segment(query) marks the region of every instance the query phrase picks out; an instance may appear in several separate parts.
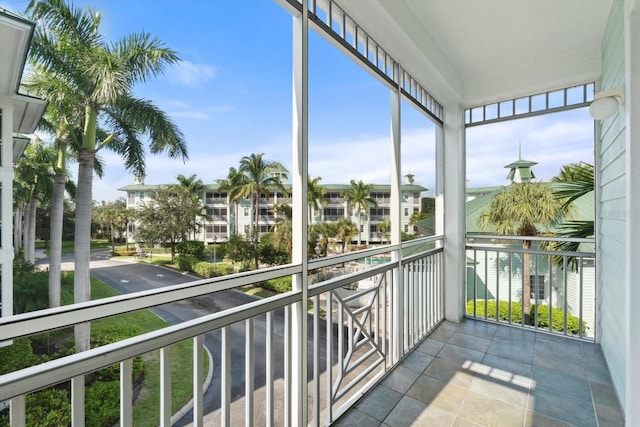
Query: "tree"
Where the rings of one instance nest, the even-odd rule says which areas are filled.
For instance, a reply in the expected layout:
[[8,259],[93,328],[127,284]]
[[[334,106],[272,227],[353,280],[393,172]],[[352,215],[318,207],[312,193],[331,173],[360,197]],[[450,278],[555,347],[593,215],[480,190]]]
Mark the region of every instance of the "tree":
[[[567,208],[575,201],[581,197],[593,191],[595,183],[594,176],[594,169],[592,165],[581,162],[563,166],[560,172],[552,178],[552,182],[557,183],[554,192],[555,196],[564,202],[564,207]],[[557,235],[561,237],[567,237],[590,238],[595,235],[594,220],[567,220],[560,224]],[[576,242],[566,242],[554,242],[549,246],[556,250],[572,252],[578,251],[580,243]],[[568,257],[568,265],[576,272],[578,268],[578,259],[575,257]],[[562,263],[562,257],[555,257],[556,262]]]
[[[185,191],[193,197],[198,199],[202,201],[201,194],[206,187],[201,179],[197,179],[197,175],[195,173],[189,177],[185,177],[185,176],[181,174],[177,176],[177,180],[180,186],[185,189]],[[195,240],[195,233],[194,231],[193,239]],[[196,220],[194,217],[194,224]]]
[[[515,183],[498,192],[491,201],[487,209],[480,218],[480,225],[486,229],[492,228],[495,233],[501,235],[534,236],[539,235],[539,227],[547,227],[555,225],[568,213],[566,206],[554,194],[550,186],[545,183]],[[525,316],[524,320],[525,324],[530,324],[530,297],[531,293],[530,268],[530,255],[527,251],[531,248],[531,241],[525,238],[521,244],[524,250],[523,263],[523,278],[524,286],[522,299]]]
[[382,233],[383,239],[387,239],[390,237],[389,231],[391,227],[391,221],[388,219],[379,223],[377,227],[378,232]]
[[348,218],[342,218],[336,222],[336,231],[335,238],[341,242],[341,252],[344,253],[345,251],[345,247],[351,240],[354,235],[359,232],[359,228]]
[[[40,22],[32,43],[32,49],[42,70],[56,76],[60,83],[60,96],[71,97],[79,103],[67,103],[83,111],[82,132],[79,153],[76,202],[74,300],[77,304],[90,299],[89,262],[93,172],[96,152],[103,148],[111,149],[122,156],[126,168],[139,175],[144,175],[144,153],[143,136],[149,137],[151,154],[166,152],[172,157],[187,158],[187,148],[182,134],[167,116],[151,102],[133,95],[134,86],[162,73],[167,66],[177,63],[179,59],[175,52],[167,48],[157,39],[146,33],[132,33],[109,45],[100,32],[100,14],[70,6],[62,0],[32,0],[27,9],[32,19]],[[89,324],[76,325],[76,350],[81,351],[89,348]],[[99,121],[110,134],[101,135],[97,127]]]
[[148,243],[168,243],[171,248],[171,260],[175,258],[176,246],[192,231],[197,231],[197,222],[194,223],[193,218],[205,216],[204,209],[199,200],[192,197],[186,189],[178,185],[169,185],[158,189],[152,193],[151,199],[140,208],[137,214],[137,218],[140,224],[136,235]]
[[238,232],[237,228],[238,224],[238,207],[239,201],[242,197],[241,190],[246,183],[246,174],[239,172],[235,167],[230,167],[226,178],[217,180],[219,186],[219,190],[228,192],[228,200],[233,202],[234,207],[233,214],[233,224],[230,224],[232,229],[232,234],[237,234]]
[[115,242],[116,234],[123,235],[125,230],[126,230],[128,219],[131,216],[126,207],[126,201],[121,198],[114,201],[115,202],[106,203],[96,208],[96,219],[101,223],[108,228],[111,242],[111,247],[112,251],[115,251]]
[[308,208],[308,219],[309,225],[312,221],[313,212],[319,210],[321,206],[327,205],[327,201],[324,196],[326,192],[325,188],[320,185],[321,177],[317,177],[312,179],[308,175],[307,186]]
[[373,184],[364,184],[362,180],[359,181],[351,180],[351,188],[350,188],[344,192],[343,196],[351,208],[357,210],[358,224],[358,238],[357,245],[361,246],[361,235],[362,221],[361,219],[362,211],[368,212],[370,206],[378,208],[378,204],[376,200],[370,197],[370,193],[373,188]]
[[31,263],[35,263],[36,214],[38,206],[43,199],[50,199],[53,185],[53,177],[51,171],[51,167],[55,153],[51,145],[45,145],[42,141],[38,140],[30,144],[26,149],[24,154],[17,163],[15,170],[16,177],[15,180],[18,186],[23,188],[16,193],[24,196],[25,215],[23,235],[25,254],[25,260]]
[[[268,162],[263,159],[264,153],[253,154],[243,157],[240,162],[239,172],[245,175],[244,181],[243,185],[239,188],[238,193],[242,197],[251,199],[253,207],[253,221],[251,233],[251,239],[257,250],[258,239],[259,208],[260,196],[269,197],[272,190],[277,190],[284,194],[288,193],[282,184],[280,176],[270,174],[276,165],[274,162]],[[255,251],[255,268],[257,269],[259,265],[258,251]]]

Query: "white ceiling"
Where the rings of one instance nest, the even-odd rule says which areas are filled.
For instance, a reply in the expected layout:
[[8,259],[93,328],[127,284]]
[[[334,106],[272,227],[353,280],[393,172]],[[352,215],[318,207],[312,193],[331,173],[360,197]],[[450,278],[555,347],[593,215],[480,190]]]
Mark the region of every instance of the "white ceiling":
[[408,71],[443,103],[459,102],[467,106],[539,92],[594,80],[599,77],[601,68],[600,47],[612,0],[338,0],[339,5]]

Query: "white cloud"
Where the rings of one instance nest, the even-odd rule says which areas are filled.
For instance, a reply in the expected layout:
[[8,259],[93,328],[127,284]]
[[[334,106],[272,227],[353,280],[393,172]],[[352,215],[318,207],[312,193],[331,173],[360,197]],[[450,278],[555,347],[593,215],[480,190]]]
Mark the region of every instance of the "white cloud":
[[235,111],[235,107],[228,105],[216,105],[208,107],[193,107],[186,103],[177,101],[168,103],[169,108],[167,109],[169,116],[176,117],[198,120],[206,120],[210,119],[212,115],[216,114],[232,112]]
[[178,85],[191,86],[198,86],[216,77],[217,71],[215,67],[207,64],[197,64],[187,60],[180,61],[180,63],[168,70],[167,75],[171,81]]

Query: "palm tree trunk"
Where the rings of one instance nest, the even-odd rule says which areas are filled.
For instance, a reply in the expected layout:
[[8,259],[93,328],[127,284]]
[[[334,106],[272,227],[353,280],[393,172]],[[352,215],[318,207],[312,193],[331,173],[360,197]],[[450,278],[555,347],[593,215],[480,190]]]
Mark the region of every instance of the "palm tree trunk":
[[254,216],[255,218],[253,234],[254,255],[255,267],[256,271],[259,267],[259,255],[258,251],[259,233],[258,229],[259,215],[259,194],[254,194]]
[[[530,254],[526,252],[523,255],[523,299],[522,297],[524,315],[523,322],[524,325],[531,325],[531,311],[530,307],[531,291],[530,264]],[[523,249],[528,250],[531,248],[531,241],[523,241]]]
[[29,204],[29,210],[28,214],[29,220],[29,225],[26,231],[25,258],[30,263],[35,263],[35,246],[36,224],[36,218],[37,208],[39,204],[39,200],[37,197],[33,197]]
[[[78,180],[76,195],[76,214],[74,243],[75,259],[74,290],[74,303],[90,301],[90,241],[93,169],[95,153],[91,150],[82,149],[79,157]],[[86,351],[89,347],[90,329],[90,323],[84,323],[75,326],[75,338],[76,352]]]
[[23,219],[23,208],[19,206],[15,208],[14,221],[14,254],[18,254],[20,249],[22,248],[22,241]]
[[63,223],[64,199],[64,188],[66,177],[63,172],[57,172],[54,177],[54,184],[52,200],[50,223],[50,242],[49,265],[49,307],[58,307],[61,303],[61,257],[62,245]]
[[361,241],[361,212],[359,209],[358,214],[358,242],[357,240],[358,249],[360,249]]
[[30,210],[30,202],[26,202],[23,211],[23,224],[21,236],[20,235],[22,253],[23,259],[27,260],[28,242],[28,233],[30,222],[30,218],[29,214]]

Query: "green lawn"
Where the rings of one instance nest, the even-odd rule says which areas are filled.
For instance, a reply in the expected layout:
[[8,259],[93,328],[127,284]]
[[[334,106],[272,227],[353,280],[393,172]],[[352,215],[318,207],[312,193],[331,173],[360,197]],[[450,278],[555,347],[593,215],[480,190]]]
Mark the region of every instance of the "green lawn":
[[[106,239],[95,239],[90,242],[90,249],[94,249],[109,248],[111,247],[110,241]],[[62,241],[62,254],[70,253],[74,253],[74,241]],[[45,241],[36,241],[35,245],[36,249],[44,249],[47,254],[49,253],[49,249],[45,247]]]
[[[144,382],[134,406],[133,424],[137,426],[159,426],[159,398],[160,394],[159,385],[159,351],[154,351],[144,356]],[[192,398],[192,340],[188,340],[172,346],[171,359],[172,384],[171,388],[172,396],[172,409],[174,413]],[[92,323],[92,333],[104,328],[108,329],[120,325],[137,325],[145,332],[160,329],[170,325],[148,310],[141,310],[104,319]],[[104,283],[92,277],[92,299],[98,299],[118,295],[118,293]],[[73,272],[64,272],[63,285],[63,303],[71,303],[73,296]],[[208,372],[208,358],[205,358],[204,372]]]

